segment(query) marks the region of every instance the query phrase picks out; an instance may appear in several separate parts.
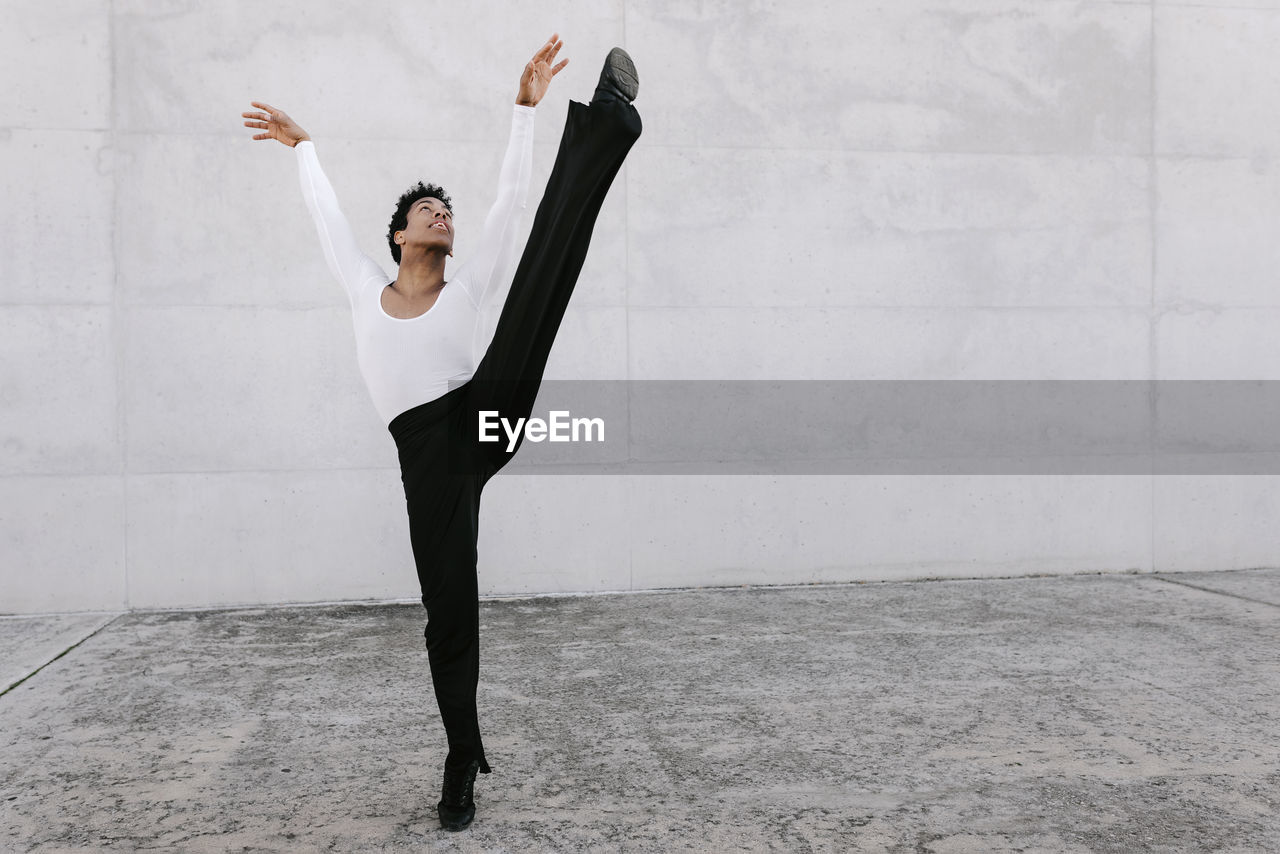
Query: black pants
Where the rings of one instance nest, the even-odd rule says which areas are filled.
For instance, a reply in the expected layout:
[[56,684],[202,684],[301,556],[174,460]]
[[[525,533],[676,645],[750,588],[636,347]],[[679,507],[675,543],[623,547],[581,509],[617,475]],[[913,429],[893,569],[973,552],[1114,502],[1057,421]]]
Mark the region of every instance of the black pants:
[[489,348],[470,381],[439,398],[399,414],[388,427],[397,444],[409,516],[411,542],[428,617],[425,634],[434,688],[449,744],[448,766],[456,767],[478,758],[482,772],[489,773],[478,723],[476,698],[479,670],[479,620],[477,566],[478,510],[483,485],[518,451],[507,451],[507,441],[479,443],[478,412],[492,409],[511,422],[530,415],[551,348],[586,255],[596,218],[610,185],[642,128],[635,107],[620,102],[595,100],[589,107],[571,100],[558,154]]

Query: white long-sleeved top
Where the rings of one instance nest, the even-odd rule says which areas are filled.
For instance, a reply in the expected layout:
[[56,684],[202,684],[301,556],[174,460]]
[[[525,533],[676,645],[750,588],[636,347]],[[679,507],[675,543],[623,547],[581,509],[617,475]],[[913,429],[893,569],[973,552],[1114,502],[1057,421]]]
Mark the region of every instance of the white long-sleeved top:
[[393,281],[372,258],[360,251],[351,228],[322,169],[310,140],[295,145],[303,194],[316,225],[328,268],[346,289],[352,308],[358,363],[377,411],[387,424],[404,411],[437,398],[471,378],[488,343],[478,338],[481,305],[505,274],[514,251],[520,216],[525,206],[532,164],[534,108],[515,105],[511,133],[501,169],[497,199],[487,216],[480,239],[466,262],[453,274],[428,312],[409,320],[390,317],[381,306],[382,292]]

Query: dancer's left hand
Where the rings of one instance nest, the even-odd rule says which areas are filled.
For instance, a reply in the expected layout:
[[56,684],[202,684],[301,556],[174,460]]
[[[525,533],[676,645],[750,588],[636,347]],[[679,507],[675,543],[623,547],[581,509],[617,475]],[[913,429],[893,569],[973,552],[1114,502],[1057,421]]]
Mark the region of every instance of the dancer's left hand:
[[563,44],[557,34],[553,34],[526,65],[520,79],[517,104],[535,107],[545,94],[553,77],[557,74],[568,64],[569,60],[565,59],[552,67],[552,63]]

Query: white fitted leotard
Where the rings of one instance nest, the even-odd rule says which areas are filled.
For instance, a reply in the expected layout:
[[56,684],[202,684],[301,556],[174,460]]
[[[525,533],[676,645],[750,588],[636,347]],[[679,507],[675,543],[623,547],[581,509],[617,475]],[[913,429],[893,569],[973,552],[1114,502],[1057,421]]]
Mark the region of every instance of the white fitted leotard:
[[296,145],[302,191],[317,228],[328,268],[346,289],[352,308],[358,363],[378,413],[388,425],[400,413],[437,398],[471,378],[488,343],[478,338],[480,308],[507,271],[514,253],[520,215],[525,206],[530,179],[535,108],[515,105],[510,139],[501,169],[497,199],[487,216],[482,235],[466,262],[450,278],[430,310],[414,319],[396,319],[382,309],[382,291],[393,281],[372,258],[361,252],[309,140]]

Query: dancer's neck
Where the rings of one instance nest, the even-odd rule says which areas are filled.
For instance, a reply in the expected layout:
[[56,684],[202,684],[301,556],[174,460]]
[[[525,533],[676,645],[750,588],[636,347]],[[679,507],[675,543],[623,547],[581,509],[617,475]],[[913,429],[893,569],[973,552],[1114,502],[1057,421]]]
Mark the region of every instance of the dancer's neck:
[[396,280],[393,284],[394,289],[409,299],[422,298],[438,291],[445,285],[445,274],[446,253],[435,251],[423,251],[411,252],[406,246],[402,255]]

